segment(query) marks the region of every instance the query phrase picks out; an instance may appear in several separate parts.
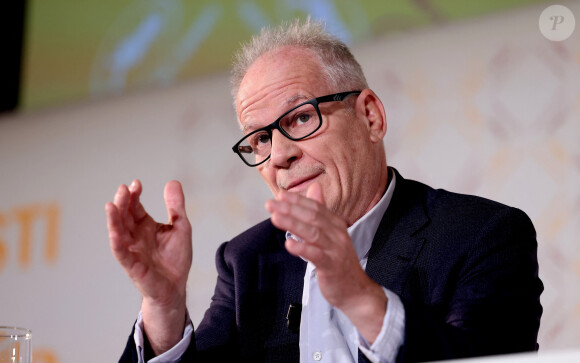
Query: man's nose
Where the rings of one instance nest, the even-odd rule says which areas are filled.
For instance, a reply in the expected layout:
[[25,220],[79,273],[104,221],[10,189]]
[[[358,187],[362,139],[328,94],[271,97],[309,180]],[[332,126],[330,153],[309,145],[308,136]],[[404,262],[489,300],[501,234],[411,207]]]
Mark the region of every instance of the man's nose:
[[301,157],[302,153],[297,141],[293,141],[287,138],[278,130],[272,130],[271,149],[271,161],[275,166],[284,168],[289,167],[291,163]]

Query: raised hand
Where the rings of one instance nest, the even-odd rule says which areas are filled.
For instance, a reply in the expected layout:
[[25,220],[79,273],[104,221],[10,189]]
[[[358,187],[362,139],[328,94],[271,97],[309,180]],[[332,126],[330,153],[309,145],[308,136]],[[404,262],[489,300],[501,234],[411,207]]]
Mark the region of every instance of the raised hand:
[[122,185],[118,188],[114,201],[106,204],[107,217],[111,250],[114,255],[143,296],[142,310],[145,330],[154,351],[158,354],[169,349],[180,340],[185,322],[185,299],[187,279],[192,260],[192,239],[191,226],[186,215],[183,191],[179,182],[173,180],[165,185],[164,197],[169,219],[167,224],[158,223],[148,215],[139,200],[142,189],[141,183],[136,179],[129,187]]
[[343,311],[366,339],[372,343],[380,332],[387,304],[387,299],[381,287],[368,277],[362,268],[347,230],[347,224],[343,219],[332,212],[325,206],[320,185],[314,182],[308,189],[305,197],[295,193],[280,191],[278,200],[269,200],[266,204],[266,209],[270,212],[272,222],[277,228],[288,231],[302,238],[304,242],[288,239],[285,245],[287,250],[293,255],[300,256],[314,264],[321,292],[329,303]]

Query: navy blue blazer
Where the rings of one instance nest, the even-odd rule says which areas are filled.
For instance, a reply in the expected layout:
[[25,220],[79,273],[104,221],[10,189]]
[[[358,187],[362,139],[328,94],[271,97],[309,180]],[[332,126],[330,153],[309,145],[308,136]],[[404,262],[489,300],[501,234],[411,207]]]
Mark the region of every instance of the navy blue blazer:
[[[542,309],[539,298],[544,287],[538,276],[537,247],[535,230],[530,220],[522,211],[482,198],[433,189],[421,183],[405,179],[393,169],[397,176],[397,184],[390,204],[380,224],[370,249],[366,271],[371,278],[400,296],[405,308],[405,340],[396,359],[401,362],[425,361],[538,350],[537,337]],[[304,276],[306,265],[302,259],[290,255],[284,248],[284,232],[277,229],[266,220],[220,246],[216,255],[218,278],[211,304],[195,333],[191,345],[181,361],[238,361],[299,362],[298,334],[288,330],[286,317],[290,303],[301,303]],[[120,362],[136,362],[135,345],[131,334]]]

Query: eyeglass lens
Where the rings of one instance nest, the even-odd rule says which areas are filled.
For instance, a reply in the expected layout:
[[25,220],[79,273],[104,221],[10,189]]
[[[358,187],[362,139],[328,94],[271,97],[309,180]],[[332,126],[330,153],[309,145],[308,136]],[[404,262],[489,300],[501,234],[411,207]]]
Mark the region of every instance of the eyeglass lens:
[[[304,138],[314,132],[320,125],[320,120],[315,107],[311,104],[306,104],[294,109],[283,115],[279,121],[279,128],[283,130],[285,136],[293,140]],[[270,155],[272,146],[271,137],[272,129],[267,130],[262,130],[249,134],[239,145],[238,150],[245,160],[250,164],[257,164],[263,161]]]

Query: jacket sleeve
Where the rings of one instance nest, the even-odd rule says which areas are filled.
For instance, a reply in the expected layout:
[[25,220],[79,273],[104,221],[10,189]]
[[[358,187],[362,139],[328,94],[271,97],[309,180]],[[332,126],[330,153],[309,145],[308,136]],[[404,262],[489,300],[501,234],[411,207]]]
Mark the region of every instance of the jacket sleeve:
[[216,253],[216,265],[218,276],[214,294],[209,309],[205,312],[204,317],[195,331],[195,343],[197,350],[197,355],[200,361],[212,360],[213,361],[225,361],[230,359],[234,359],[237,355],[238,344],[236,318],[236,299],[234,278],[234,274],[226,262],[225,257],[225,250],[228,243],[226,242],[219,247]]
[[127,343],[121,357],[120,356],[119,363],[138,363],[137,348],[133,337],[135,328],[134,327],[135,324],[133,324],[133,328],[130,335],[129,335]]

